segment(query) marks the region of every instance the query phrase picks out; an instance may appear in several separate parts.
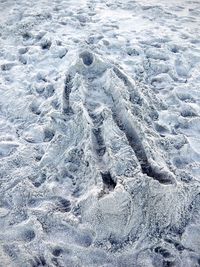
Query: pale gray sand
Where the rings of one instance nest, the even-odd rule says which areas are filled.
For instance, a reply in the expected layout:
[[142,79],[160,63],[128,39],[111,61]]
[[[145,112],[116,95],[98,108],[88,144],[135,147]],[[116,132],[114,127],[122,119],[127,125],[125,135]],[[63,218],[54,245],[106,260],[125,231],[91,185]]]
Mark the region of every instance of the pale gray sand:
[[0,0],[0,7],[0,266],[23,267],[49,266],[76,267],[200,267],[200,75],[200,1],[185,1],[143,0],[139,1],[63,0],[44,1]]

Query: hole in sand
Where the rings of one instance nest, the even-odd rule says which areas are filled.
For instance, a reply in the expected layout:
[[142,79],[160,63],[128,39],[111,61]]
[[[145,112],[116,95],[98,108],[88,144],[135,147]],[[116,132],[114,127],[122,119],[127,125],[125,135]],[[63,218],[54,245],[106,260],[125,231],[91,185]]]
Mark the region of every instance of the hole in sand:
[[113,190],[115,188],[116,184],[116,183],[111,176],[110,172],[101,172],[102,179],[105,187],[109,189],[109,190]]
[[83,51],[85,52],[82,52],[79,56],[82,60],[84,64],[84,65],[89,66],[93,63],[94,59],[93,54],[87,51]]

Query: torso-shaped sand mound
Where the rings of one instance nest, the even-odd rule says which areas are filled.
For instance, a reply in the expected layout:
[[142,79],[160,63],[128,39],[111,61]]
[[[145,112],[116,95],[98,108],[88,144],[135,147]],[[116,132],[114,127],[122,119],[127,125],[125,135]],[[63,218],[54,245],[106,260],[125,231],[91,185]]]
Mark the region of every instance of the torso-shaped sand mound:
[[[94,54],[90,51],[82,51],[76,61],[67,72],[62,97],[62,112],[71,129],[67,131],[68,139],[74,141],[74,145],[77,149],[82,151],[83,157],[88,163],[87,167],[77,171],[77,181],[82,189],[79,205],[82,223],[89,224],[95,233],[96,244],[102,244],[108,241],[113,251],[120,244],[124,246],[132,244],[141,247],[152,238],[171,235],[178,235],[183,232],[189,216],[190,205],[196,192],[191,193],[189,188],[179,183],[180,178],[174,174],[175,170],[171,166],[167,155],[159,145],[161,138],[155,128],[155,122],[158,115],[157,110],[161,109],[162,105],[149,89],[141,84],[136,84],[131,78],[127,76],[121,68]],[[83,175],[89,167],[89,175]]]

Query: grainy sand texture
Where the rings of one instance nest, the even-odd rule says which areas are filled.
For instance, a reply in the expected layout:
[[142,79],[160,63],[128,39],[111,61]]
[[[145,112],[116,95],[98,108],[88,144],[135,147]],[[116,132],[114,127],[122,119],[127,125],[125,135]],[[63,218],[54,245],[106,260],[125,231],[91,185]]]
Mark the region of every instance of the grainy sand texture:
[[0,0],[0,267],[156,267],[200,267],[200,1],[178,0],[106,0],[37,0],[33,1],[17,0]]

